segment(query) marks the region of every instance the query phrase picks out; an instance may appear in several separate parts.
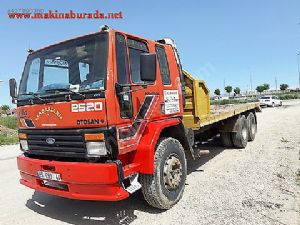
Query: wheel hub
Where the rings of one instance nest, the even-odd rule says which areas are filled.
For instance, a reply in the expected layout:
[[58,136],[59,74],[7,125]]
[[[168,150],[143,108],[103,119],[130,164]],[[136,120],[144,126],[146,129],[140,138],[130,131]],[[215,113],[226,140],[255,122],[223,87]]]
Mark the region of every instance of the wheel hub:
[[247,138],[247,129],[245,126],[242,130],[242,135],[244,140],[248,139]]
[[252,134],[255,134],[256,130],[255,120],[253,119],[252,118],[251,125],[251,130]]
[[181,180],[182,174],[182,165],[179,159],[176,155],[170,155],[166,161],[164,167],[164,180],[165,186],[168,190],[172,190],[176,189],[179,185]]

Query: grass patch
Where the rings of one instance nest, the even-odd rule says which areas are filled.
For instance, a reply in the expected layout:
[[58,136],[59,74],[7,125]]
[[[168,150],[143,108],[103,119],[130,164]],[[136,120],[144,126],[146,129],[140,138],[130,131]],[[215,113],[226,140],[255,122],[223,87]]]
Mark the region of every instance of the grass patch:
[[299,99],[300,97],[298,93],[288,93],[284,94],[279,94],[278,97],[282,100],[297,99]]
[[211,100],[210,103],[212,105],[218,105],[235,104],[241,104],[249,102],[256,102],[258,101],[257,98],[250,98],[246,99],[242,99],[244,100],[238,99],[225,99],[215,100]]
[[[0,145],[3,145],[14,144],[18,143],[18,135],[16,131],[11,131],[13,130],[17,130],[18,126],[17,118],[15,117],[10,116],[8,117],[0,117],[0,125],[3,126],[0,130]],[[7,129],[8,128],[10,129]]]
[[16,135],[10,135],[6,133],[2,132],[0,132],[0,145],[3,145],[14,144],[18,143],[18,136]]
[[12,116],[7,116],[9,117],[0,117],[0,125],[4,126],[11,129],[17,130],[18,126],[18,122],[16,117]]

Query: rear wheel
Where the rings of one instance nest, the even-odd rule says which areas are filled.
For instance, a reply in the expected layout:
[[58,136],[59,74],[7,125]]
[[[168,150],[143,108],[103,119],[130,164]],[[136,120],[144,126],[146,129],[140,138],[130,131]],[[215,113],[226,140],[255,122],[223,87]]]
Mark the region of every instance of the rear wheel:
[[248,140],[248,129],[246,117],[243,115],[239,117],[238,122],[237,128],[236,132],[232,132],[232,137],[233,145],[238,148],[245,148],[247,144]]
[[179,141],[173,138],[163,138],[158,141],[155,153],[154,164],[154,175],[143,174],[139,177],[141,178],[142,190],[145,200],[152,206],[161,209],[169,209],[179,201],[182,197],[185,185],[186,176],[187,176],[186,160],[184,150],[182,146]]
[[231,137],[231,132],[221,132],[220,135],[222,143],[224,147],[232,147],[233,145]]
[[253,113],[252,112],[247,116],[248,132],[248,141],[252,141],[256,138],[255,137],[257,130],[257,124],[256,119]]

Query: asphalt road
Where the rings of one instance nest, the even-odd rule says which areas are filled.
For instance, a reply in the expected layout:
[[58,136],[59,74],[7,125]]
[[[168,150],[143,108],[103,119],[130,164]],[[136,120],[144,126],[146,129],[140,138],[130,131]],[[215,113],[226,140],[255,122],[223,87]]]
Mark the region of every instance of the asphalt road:
[[0,224],[108,224],[223,224],[289,224],[300,225],[300,187],[296,185],[296,173],[300,168],[299,162],[300,140],[300,101],[290,101],[284,103],[283,107],[264,109],[262,113],[258,113],[258,132],[255,141],[248,144],[247,148],[243,150],[235,149],[225,149],[219,146],[218,138],[206,143],[204,147],[211,150],[211,154],[195,161],[188,163],[188,175],[185,192],[182,200],[174,207],[167,211],[156,210],[148,206],[143,199],[141,192],[134,193],[129,199],[119,202],[103,202],[81,201],[66,199],[37,192],[19,184],[19,173],[16,166],[16,156],[21,153],[17,145],[0,147],[0,191],[1,195],[0,206]]

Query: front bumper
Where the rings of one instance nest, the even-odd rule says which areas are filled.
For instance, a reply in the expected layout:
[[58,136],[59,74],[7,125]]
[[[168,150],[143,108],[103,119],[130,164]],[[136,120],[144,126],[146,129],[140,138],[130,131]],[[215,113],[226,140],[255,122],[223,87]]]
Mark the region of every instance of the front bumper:
[[[130,195],[122,186],[121,182],[122,177],[120,174],[119,168],[116,163],[100,163],[102,164],[91,163],[63,162],[33,159],[21,155],[17,157],[17,162],[21,177],[20,183],[32,189],[50,194],[73,199],[88,200],[115,201],[121,200],[126,198]],[[42,170],[61,174],[62,182],[56,182],[67,187],[63,190],[58,188],[55,188],[44,185],[43,180],[37,176],[37,172]]]
[[260,102],[260,106],[270,106],[272,104],[264,102]]

